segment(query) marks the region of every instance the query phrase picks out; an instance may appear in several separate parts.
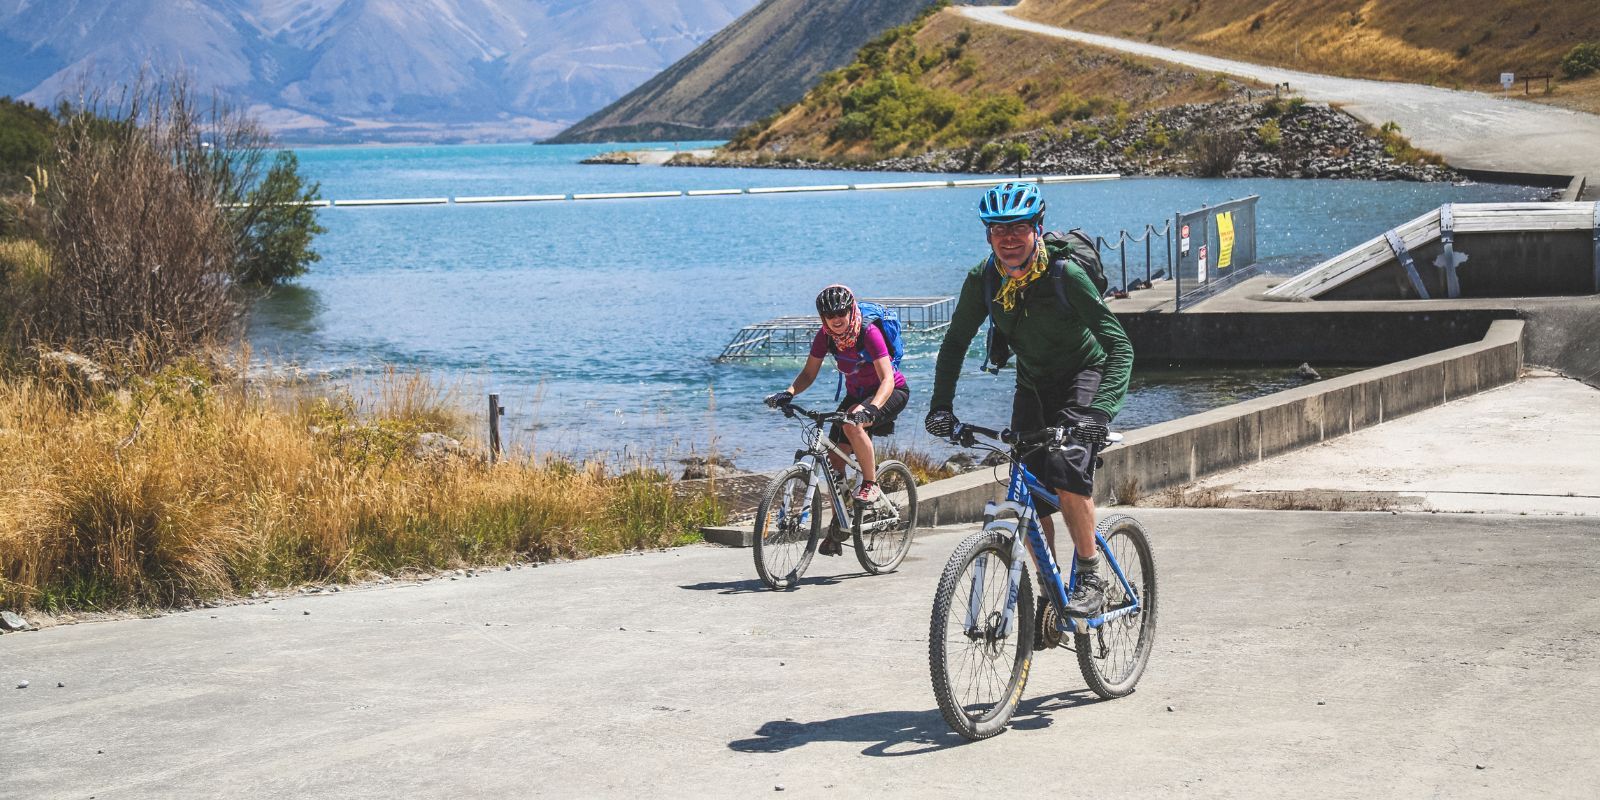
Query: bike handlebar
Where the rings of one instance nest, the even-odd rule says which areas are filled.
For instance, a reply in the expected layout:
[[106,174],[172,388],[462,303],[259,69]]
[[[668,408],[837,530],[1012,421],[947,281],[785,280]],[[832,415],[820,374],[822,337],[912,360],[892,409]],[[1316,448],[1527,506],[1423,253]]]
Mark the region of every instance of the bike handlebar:
[[848,413],[839,411],[827,412],[816,412],[810,411],[790,401],[776,407],[784,413],[786,417],[793,418],[796,413],[808,418],[819,424],[840,421],[848,421],[850,416]]
[[1009,445],[1058,444],[1074,434],[1079,438],[1093,444],[1106,444],[1111,435],[1106,426],[1091,422],[1068,428],[1060,427],[1047,427],[1025,433],[1004,429],[999,431],[967,423],[958,423],[950,439],[963,446],[972,446],[972,434],[982,435]]

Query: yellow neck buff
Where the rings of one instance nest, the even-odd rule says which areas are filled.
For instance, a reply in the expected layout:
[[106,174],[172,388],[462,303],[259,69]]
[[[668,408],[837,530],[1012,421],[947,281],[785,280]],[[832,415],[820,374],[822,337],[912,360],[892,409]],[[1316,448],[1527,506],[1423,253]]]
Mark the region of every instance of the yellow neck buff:
[[1036,235],[1036,246],[1034,258],[1027,272],[1019,278],[1010,276],[997,259],[992,259],[995,267],[1006,280],[996,296],[1005,311],[1013,311],[1022,290],[1039,277],[1045,274],[1048,268],[1048,257],[1042,238]]

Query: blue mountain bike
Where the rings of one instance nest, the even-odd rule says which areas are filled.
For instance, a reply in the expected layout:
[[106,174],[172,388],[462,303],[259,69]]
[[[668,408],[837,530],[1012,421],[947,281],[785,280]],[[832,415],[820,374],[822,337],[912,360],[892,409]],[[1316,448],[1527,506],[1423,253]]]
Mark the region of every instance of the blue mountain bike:
[[[1149,540],[1138,522],[1125,514],[1111,515],[1100,521],[1095,530],[1096,543],[1109,570],[1104,608],[1093,618],[1068,617],[1064,611],[1077,578],[1075,570],[1065,580],[1038,523],[1041,507],[1046,515],[1058,510],[1058,499],[1027,470],[1022,460],[1037,449],[1083,447],[1065,428],[1047,428],[1025,435],[960,424],[950,439],[954,444],[1006,454],[1011,463],[1006,501],[986,505],[984,529],[965,538],[950,556],[935,593],[930,630],[929,661],[934,691],[944,718],[959,734],[974,741],[1003,733],[1021,698],[1035,649],[1062,645],[1074,650],[1084,679],[1095,694],[1108,700],[1132,692],[1148,661],[1156,625],[1156,575]],[[1044,593],[1037,608],[1023,554],[1031,555]],[[979,435],[1010,445],[1006,450],[976,441]],[[1121,441],[1120,434],[1108,433],[1106,442]]]

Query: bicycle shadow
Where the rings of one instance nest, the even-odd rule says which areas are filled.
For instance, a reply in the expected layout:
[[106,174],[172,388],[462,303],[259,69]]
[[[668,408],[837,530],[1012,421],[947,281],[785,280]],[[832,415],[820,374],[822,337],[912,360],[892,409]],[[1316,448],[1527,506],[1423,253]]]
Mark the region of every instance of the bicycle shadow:
[[[780,592],[792,590],[775,590],[767,588],[758,577],[736,581],[709,581],[692,584],[679,585],[680,589],[700,591],[714,591],[728,595],[761,592]],[[803,577],[795,588],[836,585],[844,581],[872,576],[865,571],[856,573],[848,573],[837,575]]]
[[[757,753],[779,753],[816,742],[866,743],[862,755],[881,757],[898,757],[919,755],[971,744],[948,726],[937,708],[924,711],[897,711],[875,712],[807,723],[788,720],[766,722],[757,729],[754,737],[730,742],[727,747],[738,752]],[[1010,723],[1011,728],[1020,731],[1042,730],[1053,724],[1053,714],[1101,701],[1085,688],[1021,701]]]

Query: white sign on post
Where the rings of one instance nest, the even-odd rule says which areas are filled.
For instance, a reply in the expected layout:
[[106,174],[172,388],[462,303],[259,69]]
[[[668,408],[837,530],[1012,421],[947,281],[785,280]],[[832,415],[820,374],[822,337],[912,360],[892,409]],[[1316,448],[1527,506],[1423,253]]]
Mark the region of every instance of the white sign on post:
[[1198,251],[1198,278],[1199,282],[1203,283],[1207,281],[1207,245],[1201,245]]
[[1500,74],[1500,83],[1503,89],[1509,91],[1512,87],[1514,85],[1515,77],[1514,73],[1508,72],[1504,72]]
[[1190,227],[1186,224],[1181,227],[1180,248],[1180,255],[1187,255],[1190,250]]

